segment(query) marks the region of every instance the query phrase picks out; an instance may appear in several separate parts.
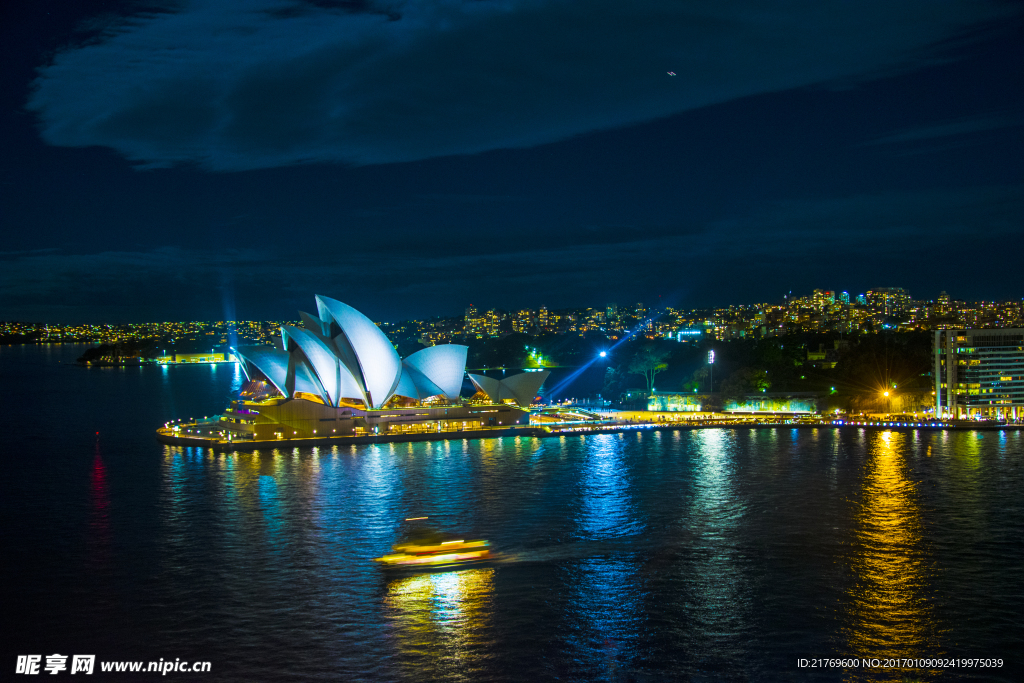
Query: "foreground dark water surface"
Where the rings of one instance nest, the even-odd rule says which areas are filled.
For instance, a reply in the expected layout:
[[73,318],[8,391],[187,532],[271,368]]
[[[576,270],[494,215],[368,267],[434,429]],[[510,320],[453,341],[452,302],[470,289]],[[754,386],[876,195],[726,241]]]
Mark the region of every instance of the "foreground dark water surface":
[[[110,680],[638,680],[1023,680],[1024,436],[1018,432],[896,432],[819,429],[663,431],[551,439],[516,438],[224,454],[160,446],[152,431],[166,420],[215,414],[242,380],[234,365],[90,370],[70,365],[82,347],[0,347],[0,373],[4,394],[2,506],[5,680],[19,654],[96,654],[98,660],[207,660],[213,665],[208,674],[107,674]],[[404,577],[385,577],[371,561],[394,544],[403,517],[426,515],[447,531],[490,540],[505,557],[490,567]],[[1002,669],[798,669],[797,660],[833,658],[1002,658]]]

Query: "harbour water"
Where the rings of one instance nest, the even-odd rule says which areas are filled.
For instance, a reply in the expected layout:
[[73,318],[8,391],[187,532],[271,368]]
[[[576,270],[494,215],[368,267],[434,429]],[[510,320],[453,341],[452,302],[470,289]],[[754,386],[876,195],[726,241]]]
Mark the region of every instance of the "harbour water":
[[[212,662],[209,674],[170,673],[167,679],[212,681],[327,680],[575,681],[1020,680],[1024,677],[1024,542],[1024,435],[1019,432],[952,432],[795,429],[661,431],[541,439],[512,438],[229,453],[166,447],[154,441],[153,430],[168,420],[217,413],[241,380],[235,365],[80,369],[72,364],[81,346],[0,347],[0,377],[5,397],[2,494],[4,571],[5,666],[12,672],[17,654],[95,654],[98,660],[199,660]],[[447,531],[490,540],[503,557],[491,566],[430,574],[388,577],[370,560],[391,548],[403,518],[421,514]],[[827,659],[1002,659],[1003,667],[800,667],[797,662]],[[115,680],[153,680],[158,674],[121,675]]]

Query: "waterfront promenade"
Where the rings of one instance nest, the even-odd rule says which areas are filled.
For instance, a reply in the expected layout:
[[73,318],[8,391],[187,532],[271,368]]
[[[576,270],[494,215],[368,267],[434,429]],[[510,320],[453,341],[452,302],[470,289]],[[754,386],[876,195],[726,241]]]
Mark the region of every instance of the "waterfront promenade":
[[[284,438],[261,440],[220,438],[209,432],[194,434],[185,431],[162,428],[157,430],[157,440],[168,445],[191,447],[206,447],[218,451],[245,451],[285,447],[322,447],[329,446],[522,437],[548,438],[575,435],[605,434],[641,431],[723,429],[806,429],[930,431],[982,431],[1023,430],[1024,424],[968,420],[949,420],[943,421],[911,419],[907,416],[890,416],[886,419],[844,418],[835,419],[824,416],[775,416],[741,417],[725,414],[709,414],[698,419],[644,419],[635,412],[628,418],[524,425],[432,432],[330,436],[311,438]],[[195,427],[216,423],[190,423]]]

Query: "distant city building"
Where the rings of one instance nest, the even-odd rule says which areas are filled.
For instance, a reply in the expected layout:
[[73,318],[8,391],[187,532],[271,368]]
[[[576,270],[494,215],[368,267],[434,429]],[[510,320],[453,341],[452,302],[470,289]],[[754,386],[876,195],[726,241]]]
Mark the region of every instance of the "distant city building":
[[867,304],[872,311],[887,316],[896,316],[905,313],[910,309],[911,299],[909,294],[905,289],[896,287],[887,287],[870,290],[866,294]]
[[935,403],[938,414],[943,417],[962,418],[978,416],[1003,419],[1024,417],[1024,328],[997,328],[993,329],[935,330],[933,338],[933,348],[935,387]]
[[512,321],[512,327],[514,332],[521,333],[529,333],[535,325],[533,311],[525,309],[517,311],[513,314]]
[[187,350],[176,349],[172,347],[171,349],[161,349],[161,353],[154,359],[159,363],[163,364],[174,363],[213,363],[234,361],[236,356],[226,349],[209,349],[197,350],[193,349]]
[[810,414],[818,411],[818,395],[810,392],[777,392],[774,393],[748,394],[739,400],[731,399],[726,401],[722,412],[732,413],[773,414]]
[[[690,339],[692,333],[677,334],[682,330],[704,329],[705,336],[716,338],[773,337],[809,332],[850,334],[917,330],[1011,328],[1024,327],[1024,300],[966,302],[953,299],[943,291],[934,302],[911,300],[907,292],[899,288],[871,289],[871,306],[866,293],[856,297],[856,303],[849,302],[849,293],[820,289],[799,298],[789,293],[780,304],[759,303],[714,309],[667,308],[652,315],[642,304],[621,308],[612,302],[602,309],[586,308],[532,311],[526,308],[510,313],[496,309],[482,310],[471,304],[458,316],[376,324],[394,345],[415,341],[427,346],[498,336],[507,333],[600,334],[618,340],[629,330],[633,335],[650,338]],[[5,343],[40,343],[85,342],[112,345],[124,342],[155,341],[152,345],[135,344],[129,354],[150,360],[169,355],[162,350],[175,346],[180,352],[185,348],[226,350],[244,344],[279,344],[280,328],[298,321],[188,321],[154,323],[65,325],[49,323],[0,322],[0,339]]]
[[466,335],[470,336],[483,337],[486,333],[486,323],[485,316],[479,313],[475,306],[472,305],[465,310],[465,325],[464,329]]
[[488,310],[484,317],[483,324],[484,330],[488,336],[497,336],[500,332],[500,325],[504,318],[505,317],[495,310]]
[[819,343],[818,351],[807,350],[807,360],[805,364],[809,366],[826,369],[834,369],[838,362],[838,349],[832,349],[826,350],[824,343]]
[[680,329],[675,332],[675,338],[677,342],[695,341],[704,337],[704,328],[696,328],[688,327]]
[[702,401],[705,397],[683,392],[653,392],[648,396],[646,410],[661,412],[700,412],[702,408]]
[[820,309],[830,306],[835,303],[835,295],[833,291],[825,291],[818,289],[814,289],[812,295],[812,305],[817,308]]

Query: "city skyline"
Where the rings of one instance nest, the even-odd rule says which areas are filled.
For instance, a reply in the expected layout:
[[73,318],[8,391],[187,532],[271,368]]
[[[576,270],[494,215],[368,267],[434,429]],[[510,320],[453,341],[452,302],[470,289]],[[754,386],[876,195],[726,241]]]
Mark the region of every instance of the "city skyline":
[[[715,339],[726,339],[746,336],[769,337],[798,332],[828,332],[851,333],[944,329],[951,328],[973,329],[1024,326],[1024,300],[968,301],[949,296],[944,290],[935,299],[914,299],[906,289],[887,287],[852,295],[844,291],[816,289],[801,296],[785,295],[781,301],[692,308],[609,302],[602,306],[555,308],[542,305],[532,308],[504,309],[471,305],[454,315],[429,316],[393,321],[376,321],[389,337],[414,339],[427,346],[467,338],[502,337],[512,333],[538,334],[604,334],[615,340],[625,335],[656,338],[677,336],[679,341],[693,341],[698,330]],[[0,337],[34,335],[33,339],[55,341],[66,339],[108,342],[138,339],[191,339],[216,334],[218,344],[241,338],[268,344],[282,325],[303,324],[299,319],[246,320],[237,319],[118,323],[97,322],[63,325],[56,323],[21,321],[0,321]]]

